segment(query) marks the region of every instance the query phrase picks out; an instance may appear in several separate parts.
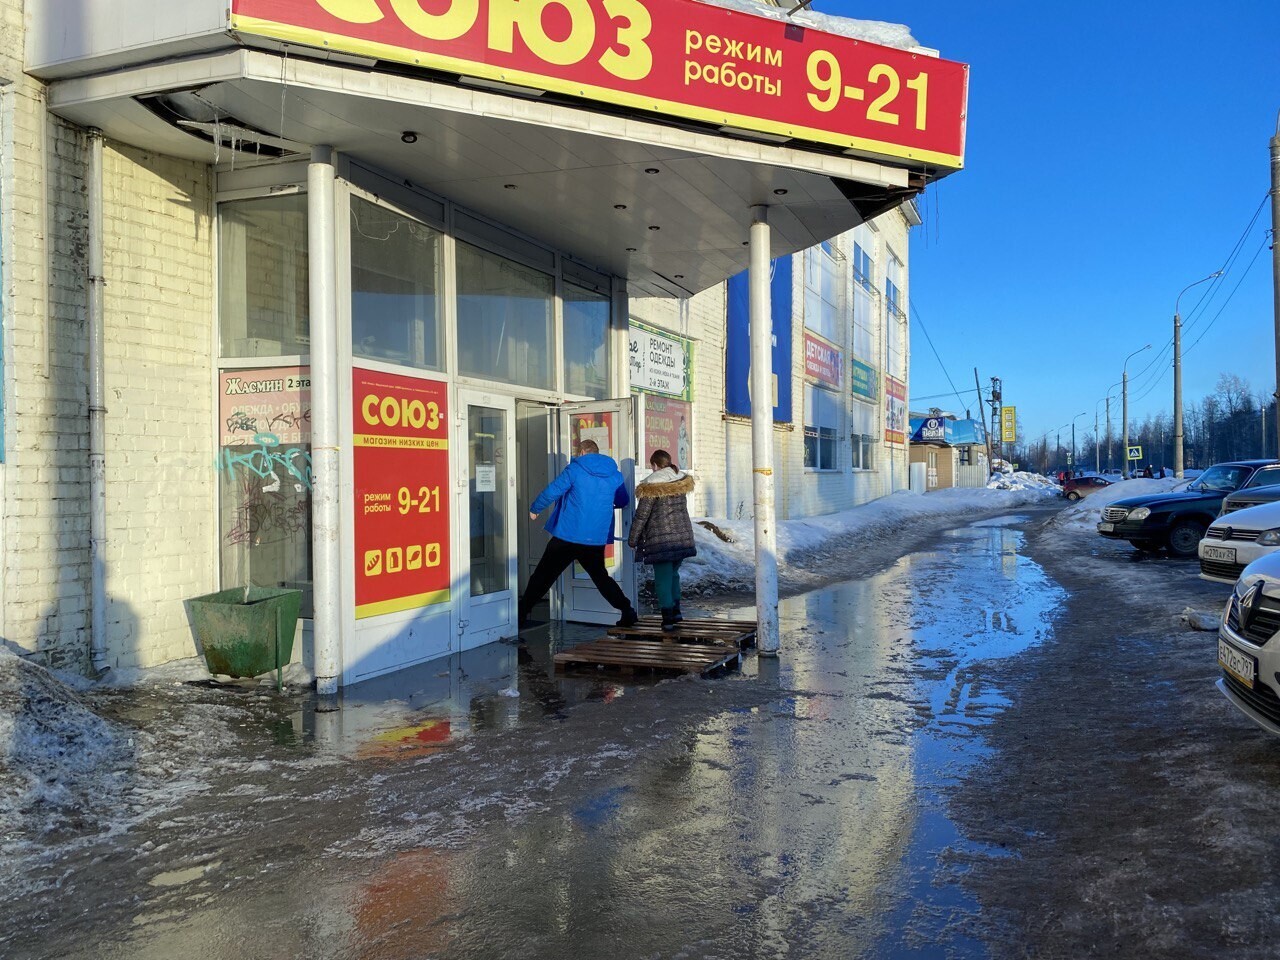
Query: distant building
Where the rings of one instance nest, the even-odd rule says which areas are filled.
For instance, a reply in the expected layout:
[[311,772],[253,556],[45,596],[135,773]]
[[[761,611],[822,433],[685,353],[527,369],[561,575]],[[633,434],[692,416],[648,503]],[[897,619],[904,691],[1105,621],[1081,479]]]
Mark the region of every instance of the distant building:
[[926,491],[954,487],[980,487],[985,485],[991,472],[986,449],[986,429],[981,421],[967,418],[963,420],[941,410],[935,410],[928,413],[910,413],[911,434],[910,462],[924,464],[926,468]]

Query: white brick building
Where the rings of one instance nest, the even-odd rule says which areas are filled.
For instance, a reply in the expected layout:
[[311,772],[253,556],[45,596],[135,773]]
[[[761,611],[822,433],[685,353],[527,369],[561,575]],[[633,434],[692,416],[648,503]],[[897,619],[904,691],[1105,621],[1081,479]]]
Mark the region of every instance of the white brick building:
[[[771,256],[793,259],[789,340],[790,417],[775,430],[780,517],[828,513],[906,485],[905,445],[894,443],[886,376],[906,385],[907,199],[962,164],[962,69],[927,52],[852,45],[848,54],[937,71],[930,90],[956,122],[941,146],[918,134],[813,127],[788,133],[778,121],[718,113],[697,102],[667,107],[604,90],[588,96],[544,63],[542,88],[532,94],[485,72],[486,64],[443,71],[427,44],[418,55],[375,43],[318,4],[309,21],[273,32],[274,0],[133,0],[87,5],[79,0],[0,0],[0,336],[2,380],[0,641],[49,665],[86,667],[94,643],[106,667],[146,666],[197,654],[186,600],[215,590],[248,585],[303,589],[305,653],[320,674],[350,682],[510,633],[517,594],[544,542],[525,508],[583,430],[630,459],[628,318],[695,343],[689,375],[693,468],[704,477],[696,509],[714,517],[751,512],[748,422],[726,411],[726,364],[733,345],[726,279],[744,269],[753,208],[769,207]],[[773,20],[692,3],[679,9],[766,44],[783,27]],[[607,614],[589,583],[566,575],[554,612],[585,620]],[[101,409],[90,403],[94,288],[102,291]],[[103,423],[102,475],[94,478],[91,422]],[[632,585],[630,558],[618,555],[613,575]]]

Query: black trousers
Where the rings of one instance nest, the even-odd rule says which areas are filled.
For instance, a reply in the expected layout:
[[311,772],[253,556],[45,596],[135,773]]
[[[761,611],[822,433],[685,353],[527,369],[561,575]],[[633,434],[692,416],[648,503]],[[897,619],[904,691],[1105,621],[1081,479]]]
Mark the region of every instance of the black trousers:
[[537,565],[519,602],[519,612],[521,619],[525,618],[534,605],[544,598],[557,579],[575,561],[582,565],[601,594],[612,606],[621,611],[628,609],[631,603],[616,581],[609,575],[604,562],[604,545],[586,545],[574,543],[551,537]]

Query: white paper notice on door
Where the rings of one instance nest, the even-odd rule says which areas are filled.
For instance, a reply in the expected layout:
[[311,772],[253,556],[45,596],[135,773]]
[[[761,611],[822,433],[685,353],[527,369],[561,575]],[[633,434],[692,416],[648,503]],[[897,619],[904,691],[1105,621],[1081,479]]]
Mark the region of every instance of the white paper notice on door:
[[612,456],[612,451],[610,443],[610,430],[606,425],[597,427],[582,428],[579,433],[579,442],[594,441],[597,445],[599,452],[607,456]]
[[496,492],[496,464],[477,464],[475,468],[475,489],[476,493]]

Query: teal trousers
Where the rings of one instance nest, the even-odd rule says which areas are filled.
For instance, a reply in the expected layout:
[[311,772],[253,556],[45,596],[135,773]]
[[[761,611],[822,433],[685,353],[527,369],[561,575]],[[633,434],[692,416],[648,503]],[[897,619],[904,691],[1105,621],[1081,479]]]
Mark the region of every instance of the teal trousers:
[[668,609],[679,604],[681,597],[679,573],[680,561],[653,564],[655,591],[660,609]]

